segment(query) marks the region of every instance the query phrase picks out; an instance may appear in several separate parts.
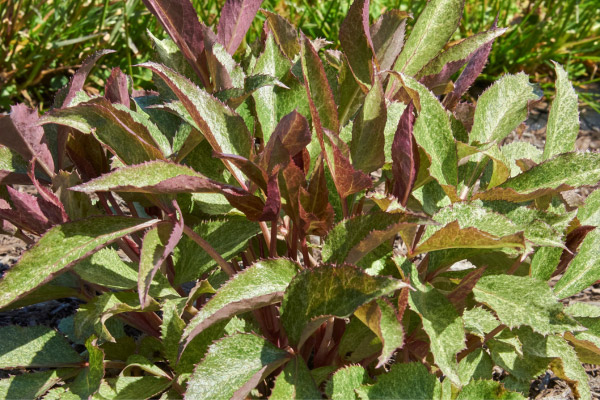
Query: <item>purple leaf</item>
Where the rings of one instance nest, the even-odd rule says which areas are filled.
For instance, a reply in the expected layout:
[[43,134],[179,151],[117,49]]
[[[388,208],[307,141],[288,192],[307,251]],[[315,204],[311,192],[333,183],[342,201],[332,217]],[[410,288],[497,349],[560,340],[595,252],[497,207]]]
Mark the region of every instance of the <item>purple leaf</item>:
[[254,18],[260,7],[262,0],[227,0],[221,11],[221,15],[217,30],[218,41],[224,46],[229,53],[233,55],[243,40]]
[[373,60],[374,56],[373,43],[370,33],[369,20],[369,0],[355,0],[352,4],[345,19],[343,21],[340,27],[339,37],[340,43],[348,60],[350,68],[352,72],[364,91],[367,91],[371,84],[371,80],[373,71]]
[[0,209],[0,218],[4,218],[16,226],[21,229],[38,235],[42,234],[54,225],[48,218],[43,211],[38,197],[18,191],[8,186],[6,188],[14,209],[11,209],[7,206]]
[[297,226],[300,226],[299,197],[299,190],[306,187],[306,180],[304,171],[294,163],[289,163],[286,168],[282,170],[283,179],[280,180],[280,187],[281,195],[286,201],[282,206],[287,214]]
[[280,212],[281,206],[281,199],[280,192],[278,184],[278,177],[279,167],[274,172],[269,178],[267,188],[267,198],[261,215],[259,219],[261,221],[272,221],[278,218]]
[[373,48],[376,53],[376,58],[379,65],[379,69],[383,71],[391,69],[399,54],[403,46],[405,33],[406,19],[410,14],[397,10],[390,10],[382,15],[370,28],[370,34],[372,38]]
[[247,176],[249,180],[255,184],[265,192],[267,191],[267,176],[264,170],[263,170],[257,165],[253,162],[244,157],[230,154],[224,154],[216,152],[213,152],[213,156],[220,159],[229,161],[235,165]]
[[129,108],[130,106],[130,99],[128,89],[128,79],[126,75],[117,67],[112,69],[111,75],[109,77],[106,82],[105,89],[105,98],[109,100],[112,103],[116,103],[121,104]]
[[299,196],[300,204],[299,213],[301,221],[301,228],[304,234],[313,234],[323,236],[331,229],[334,219],[334,212],[333,208],[329,202],[329,195],[324,170],[324,164],[322,160],[313,171],[307,190],[302,187],[299,190]]
[[297,30],[292,24],[283,17],[277,14],[264,10],[260,11],[266,16],[265,29],[268,27],[274,38],[286,57],[290,60],[294,60],[300,49]]
[[42,127],[38,125],[39,117],[36,110],[27,108],[24,104],[19,104],[13,107],[12,105],[10,114],[6,116],[0,116],[0,144],[4,145],[21,155],[25,161],[30,162],[33,158],[37,159],[40,165],[46,174],[51,177],[54,175],[54,163],[47,139],[45,135]]
[[116,51],[106,49],[108,50],[101,50],[95,53],[90,56],[84,61],[82,65],[76,72],[68,85],[68,90],[64,100],[60,106],[65,108],[72,101],[78,91],[82,90],[87,77],[94,66],[98,59],[107,54],[113,53]]
[[271,136],[262,153],[259,165],[265,170],[272,171],[275,165],[289,162],[289,156],[294,157],[303,151],[303,150],[311,141],[312,137],[308,123],[305,117],[296,111],[292,111],[281,119]]
[[400,202],[405,207],[415,182],[419,165],[419,152],[413,134],[413,128],[415,120],[414,110],[414,106],[411,101],[401,116],[392,145],[392,170],[394,178],[394,185],[392,193]]
[[201,57],[204,51],[204,38],[209,28],[199,22],[196,12],[192,4],[189,0],[142,0],[147,8],[157,17],[161,24],[179,48],[200,79],[205,87],[210,88],[210,82],[206,60]]

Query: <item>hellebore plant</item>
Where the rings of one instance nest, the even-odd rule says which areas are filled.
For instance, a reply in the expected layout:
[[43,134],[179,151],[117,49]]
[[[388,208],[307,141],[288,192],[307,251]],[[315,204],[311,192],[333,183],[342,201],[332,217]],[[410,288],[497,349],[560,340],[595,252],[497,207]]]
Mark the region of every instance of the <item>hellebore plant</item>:
[[[45,326],[0,328],[0,368],[28,368],[27,373],[0,380],[0,394],[5,398],[214,398],[453,399],[523,398],[532,380],[550,370],[568,383],[576,397],[591,398],[583,363],[600,363],[600,308],[579,302],[566,307],[559,301],[585,289],[600,279],[600,191],[594,191],[583,203],[574,201],[573,189],[597,184],[600,179],[600,154],[574,151],[579,127],[576,95],[563,68],[556,64],[557,94],[551,108],[544,150],[522,141],[504,140],[526,119],[529,108],[541,95],[525,74],[504,75],[472,104],[460,100],[484,67],[493,42],[505,29],[496,27],[451,44],[462,14],[463,0],[430,0],[405,40],[406,13],[391,9],[370,25],[368,0],[355,0],[340,28],[341,51],[329,49],[326,41],[309,38],[278,15],[267,11],[262,38],[240,47],[261,0],[226,0],[216,32],[198,21],[188,0],[143,0],[172,39],[154,39],[157,61],[140,64],[154,74],[156,91],[131,91],[131,79],[114,68],[102,96],[90,97],[82,89],[86,76],[105,50],[86,60],[43,117],[19,104],[0,120],[2,195],[0,214],[3,230],[32,245],[0,281],[0,308],[5,310],[69,296],[82,300],[76,315],[62,320],[57,330]],[[494,365],[505,371],[500,381],[491,379]],[[25,183],[36,191],[18,190]]]

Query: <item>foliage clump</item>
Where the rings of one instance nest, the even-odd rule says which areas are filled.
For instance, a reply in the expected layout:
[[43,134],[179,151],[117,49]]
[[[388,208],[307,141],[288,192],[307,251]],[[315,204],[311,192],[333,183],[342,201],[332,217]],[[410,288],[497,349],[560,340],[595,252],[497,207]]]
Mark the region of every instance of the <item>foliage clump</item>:
[[[192,16],[189,1],[144,0],[172,38],[155,41],[157,61],[141,64],[155,76],[156,91],[132,92],[129,77],[115,68],[102,96],[89,97],[81,90],[85,77],[102,52],[87,60],[43,117],[19,104],[1,119],[2,205],[3,229],[33,245],[0,282],[0,308],[8,309],[64,297],[78,297],[83,303],[73,318],[62,320],[58,331],[44,327],[2,327],[0,368],[45,368],[0,381],[3,397],[90,398],[291,398],[520,398],[528,393],[530,381],[550,369],[567,382],[577,397],[591,398],[582,362],[599,363],[598,307],[578,303],[565,308],[560,301],[597,282],[600,263],[599,192],[595,190],[579,209],[564,193],[600,181],[600,154],[574,152],[578,126],[577,97],[562,67],[556,64],[558,80],[544,151],[519,141],[506,144],[505,138],[524,121],[529,105],[541,96],[525,74],[505,75],[480,96],[476,105],[460,101],[484,67],[494,39],[505,31],[497,27],[449,44],[462,16],[462,0],[430,1],[405,39],[406,13],[391,10],[370,25],[368,0],[355,0],[340,28],[341,51],[330,50],[322,39],[310,39],[276,14],[267,12],[263,36],[243,50],[237,50],[260,5],[260,0],[226,1],[215,33]],[[491,380],[494,365],[507,371],[503,381]],[[21,183],[35,186],[36,195],[17,190]],[[125,334],[125,325],[137,329],[137,337]],[[86,347],[76,352],[70,342]]]

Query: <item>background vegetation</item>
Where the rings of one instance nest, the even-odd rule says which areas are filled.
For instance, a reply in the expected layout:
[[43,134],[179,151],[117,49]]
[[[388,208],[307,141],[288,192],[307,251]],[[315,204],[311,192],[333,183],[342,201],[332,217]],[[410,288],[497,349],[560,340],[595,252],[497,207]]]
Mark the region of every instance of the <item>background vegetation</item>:
[[[141,0],[0,0],[0,111],[7,111],[12,103],[23,102],[47,110],[56,91],[65,85],[75,69],[86,56],[101,48],[113,48],[117,52],[103,59],[104,65],[119,65],[121,69],[133,77],[135,86],[139,88],[149,87],[150,72],[131,66],[151,58],[152,46],[146,30],[163,37],[162,29],[145,8]],[[498,26],[509,27],[509,31],[494,43],[489,64],[482,78],[490,82],[505,72],[525,71],[541,83],[547,92],[554,90],[549,78],[553,70],[550,60],[558,61],[565,66],[571,78],[576,80],[579,88],[599,81],[597,69],[600,59],[600,9],[595,0],[467,0],[463,20],[455,39],[459,39],[480,31],[492,24],[495,16],[499,17]],[[264,0],[263,8],[276,11],[287,18],[311,37],[323,37],[337,45],[339,26],[352,0]],[[418,15],[427,0],[374,0],[371,4],[371,16],[379,16],[384,9],[397,8]],[[192,0],[203,22],[211,26],[217,19],[224,0]],[[110,71],[105,68],[98,68],[92,73],[88,89],[93,91],[102,86]],[[250,31],[249,39],[259,35],[264,16],[258,15]],[[582,100],[593,105],[595,99],[583,94]]]

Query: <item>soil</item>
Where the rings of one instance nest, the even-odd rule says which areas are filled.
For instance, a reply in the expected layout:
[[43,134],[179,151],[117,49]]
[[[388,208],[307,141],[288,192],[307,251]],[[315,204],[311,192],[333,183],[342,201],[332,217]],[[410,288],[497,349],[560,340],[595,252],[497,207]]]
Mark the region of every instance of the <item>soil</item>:
[[[77,299],[71,298],[54,300],[0,313],[0,326],[14,324],[23,326],[44,325],[56,328],[61,319],[74,314],[81,302]],[[545,128],[548,117],[549,107],[548,103],[538,103],[531,112],[523,130],[519,128],[508,137],[506,141],[521,140],[528,141],[537,147],[543,149],[545,137]],[[577,149],[581,151],[600,151],[600,114],[589,108],[585,108],[580,112],[581,129],[576,144]],[[537,399],[574,399],[572,391],[564,381],[556,377],[552,372],[548,371],[545,376],[540,377],[532,383],[530,391],[530,398]],[[22,241],[11,236],[0,234],[0,278],[6,270],[13,266],[27,247]],[[600,284],[597,284],[566,300],[565,304],[575,301],[593,303],[600,306]],[[584,364],[588,375],[593,398],[600,399],[600,366]],[[591,192],[593,188],[585,188],[578,190],[576,195],[580,197],[580,201]],[[4,371],[0,370],[0,379],[9,375]],[[19,371],[10,371],[11,376]],[[600,93],[600,84],[596,91]]]

